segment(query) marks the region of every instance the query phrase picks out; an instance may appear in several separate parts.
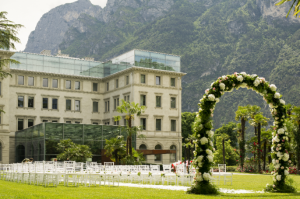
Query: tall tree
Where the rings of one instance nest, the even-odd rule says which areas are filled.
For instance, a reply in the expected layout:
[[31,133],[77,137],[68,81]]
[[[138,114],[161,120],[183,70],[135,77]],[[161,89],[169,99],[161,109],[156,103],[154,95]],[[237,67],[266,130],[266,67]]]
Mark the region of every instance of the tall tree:
[[195,120],[196,116],[196,113],[187,112],[183,112],[181,115],[181,119],[182,123],[181,122],[182,130],[182,137],[185,139],[189,137],[189,135],[192,135],[193,134],[192,129],[192,125]]
[[193,123],[194,122],[196,117],[196,113],[186,112],[185,112],[181,114],[181,118],[182,136],[183,140],[182,149],[182,157],[183,157],[187,158],[186,156],[187,154],[189,159],[190,156],[190,150],[189,150],[191,146],[190,147],[189,141],[189,137],[193,135],[192,127]]
[[[267,130],[263,128],[261,132],[261,138],[263,141],[263,148],[264,146],[263,153],[263,170],[266,170],[266,165],[267,153],[268,155],[267,151],[270,153],[271,151],[272,135],[272,129],[267,129]],[[271,163],[271,156],[269,155],[268,154],[269,159],[269,163]]]
[[243,170],[243,166],[245,157],[245,124],[249,117],[249,111],[247,107],[239,106],[238,109],[235,114],[237,115],[235,117],[236,121],[241,121],[241,140],[239,144],[240,146],[240,157],[241,167]]
[[217,136],[219,137],[216,137],[216,147],[219,148],[215,151],[214,156],[214,160],[215,164],[224,164],[224,157],[225,159],[225,164],[228,166],[232,166],[237,164],[238,157],[238,153],[237,152],[230,144],[230,139],[227,139],[229,140],[223,142],[223,140],[221,136]]
[[216,144],[216,137],[217,137],[223,134],[227,134],[228,135],[231,142],[230,143],[232,147],[236,148],[237,146],[237,140],[238,142],[237,136],[238,132],[237,134],[237,124],[233,122],[229,122],[228,124],[221,125],[223,126],[221,127],[215,131],[214,138],[214,144]]
[[222,144],[223,156],[223,164],[226,164],[225,157],[225,140],[226,140],[230,137],[226,134],[222,134],[219,136],[222,140]]
[[256,114],[259,114],[261,109],[260,107],[255,105],[251,106],[252,105],[247,105],[248,111],[249,109],[249,114],[251,118],[250,123],[253,127],[254,126],[255,137],[256,135],[257,137],[257,124],[255,122],[253,123],[252,124],[251,120],[253,121]]
[[268,125],[268,122],[269,118],[264,117],[261,113],[259,114],[257,114],[254,116],[253,123],[257,124],[257,133],[258,147],[257,151],[258,159],[258,170],[260,173],[261,169],[261,164],[260,166],[261,158],[261,127],[264,126]]
[[[139,126],[132,126],[132,122],[135,117],[136,116],[134,115],[139,116],[144,112],[146,108],[145,106],[141,106],[137,103],[131,102],[126,102],[126,101],[122,99],[122,103],[121,105],[117,107],[117,112],[122,113],[120,114],[125,114],[126,126],[127,137],[126,148],[126,152],[127,156],[132,156],[132,136],[138,132],[142,128]],[[121,120],[121,116],[115,116],[114,119],[115,121],[119,121]]]
[[[4,12],[0,12],[0,49],[5,49],[7,50],[12,49],[16,49],[14,43],[20,43],[20,39],[17,36],[18,30],[24,25],[19,24],[15,24],[15,23],[7,19],[6,14],[7,16],[7,12],[3,11]],[[13,59],[0,59],[0,78],[4,78],[10,75],[11,74],[7,71],[3,69],[4,66],[9,64],[10,63],[15,63],[15,64],[19,63],[19,62]]]

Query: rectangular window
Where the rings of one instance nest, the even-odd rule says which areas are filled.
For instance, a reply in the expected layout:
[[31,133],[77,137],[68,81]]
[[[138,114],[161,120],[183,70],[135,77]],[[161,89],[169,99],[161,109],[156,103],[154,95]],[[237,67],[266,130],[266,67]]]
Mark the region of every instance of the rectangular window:
[[18,85],[24,85],[24,76],[18,76]]
[[156,119],[156,131],[161,131],[161,119]]
[[141,95],[140,98],[141,100],[140,105],[142,106],[146,106],[146,95]]
[[110,108],[110,104],[109,101],[106,101],[105,104],[105,109],[106,111],[104,112],[109,112],[110,110],[109,106]]
[[119,125],[119,121],[114,121],[114,125]]
[[161,154],[156,154],[155,157],[155,161],[161,161]]
[[96,92],[98,91],[98,83],[93,83],[93,91]]
[[171,120],[171,131],[176,131],[176,120]]
[[80,122],[76,121],[75,120],[75,124],[80,124]]
[[43,87],[48,87],[48,78],[43,78]]
[[156,107],[161,107],[161,96],[156,96]]
[[28,107],[30,108],[34,108],[34,97],[28,97]]
[[34,86],[34,77],[28,77],[28,86]]
[[71,124],[71,121],[66,121],[66,123]]
[[171,97],[171,108],[176,108],[176,98],[175,97]]
[[58,79],[53,79],[52,82],[52,88],[58,88]]
[[93,102],[93,112],[98,112],[98,102]]
[[34,120],[32,119],[28,119],[28,127],[34,126]]
[[156,76],[156,85],[161,85],[160,78],[160,76]]
[[66,110],[71,110],[71,100],[67,99],[66,102]]
[[48,109],[48,98],[43,98],[43,109]]
[[24,96],[18,96],[18,107],[24,107]]
[[119,82],[117,78],[115,82],[116,82],[116,88],[120,87],[119,86]]
[[123,123],[124,121],[124,125],[125,127],[127,123],[125,118],[124,120]]
[[80,82],[79,81],[75,81],[75,90],[80,90]]
[[66,89],[71,89],[71,81],[70,80],[66,80]]
[[129,83],[129,76],[126,76],[126,85],[130,84]]
[[18,119],[18,130],[23,130],[24,128],[24,120],[22,119]]
[[140,125],[142,126],[142,130],[146,130],[146,118],[141,118],[140,121]]
[[58,108],[58,99],[52,99],[52,109],[53,109],[57,110]]
[[75,111],[80,111],[80,101],[79,100],[75,100]]
[[57,123],[57,120],[52,120],[52,123]]
[[175,87],[175,78],[171,78],[171,86],[174,87]]
[[119,98],[115,98],[114,101],[114,110],[116,110],[119,105]]
[[130,102],[130,95],[127,95],[127,102]]
[[97,122],[93,122],[93,125],[98,125],[98,123]]
[[48,120],[43,120],[43,122],[48,122]]
[[145,83],[146,81],[145,82],[146,78],[145,75],[142,74],[141,77],[141,83]]
[[106,90],[109,91],[109,82],[107,82],[106,86]]

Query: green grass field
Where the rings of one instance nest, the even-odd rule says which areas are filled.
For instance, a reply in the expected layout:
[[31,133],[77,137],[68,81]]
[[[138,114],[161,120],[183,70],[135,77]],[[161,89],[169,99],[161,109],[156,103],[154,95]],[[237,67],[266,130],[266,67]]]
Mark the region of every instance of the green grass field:
[[[257,198],[261,197],[266,198],[300,198],[300,193],[294,194],[276,194],[266,193],[244,194],[222,194],[218,196],[209,196],[189,195],[182,191],[161,190],[157,189],[143,188],[119,187],[97,186],[99,187],[65,187],[61,185],[57,187],[49,187],[45,188],[42,186],[37,186],[5,181],[0,180],[0,198],[20,198],[24,199],[29,198],[74,198],[111,198],[152,198],[150,199],[159,198],[172,198],[183,199],[188,198],[192,199],[207,198]],[[233,185],[220,185],[219,188],[236,189],[241,189],[257,191],[261,191],[267,183],[271,183],[271,176],[267,175],[233,175]],[[300,190],[300,176],[292,176],[295,182],[295,186]]]

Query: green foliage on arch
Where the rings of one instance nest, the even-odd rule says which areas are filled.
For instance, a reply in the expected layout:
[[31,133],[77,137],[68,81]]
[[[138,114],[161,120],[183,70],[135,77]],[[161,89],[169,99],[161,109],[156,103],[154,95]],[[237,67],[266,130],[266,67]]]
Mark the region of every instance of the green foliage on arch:
[[[274,118],[274,127],[272,145],[272,157],[275,168],[273,176],[273,185],[267,185],[266,191],[283,192],[294,192],[295,188],[290,185],[287,185],[286,178],[289,174],[288,170],[289,164],[289,136],[287,130],[285,121],[286,115],[285,101],[281,99],[281,95],[276,91],[277,87],[254,74],[250,75],[244,72],[220,77],[216,81],[211,84],[211,88],[206,90],[199,104],[199,112],[196,117],[193,127],[194,136],[198,139],[194,141],[195,147],[194,153],[195,157],[192,164],[196,170],[196,174],[192,186],[187,193],[204,194],[214,194],[218,193],[218,189],[211,182],[211,168],[213,164],[213,144],[212,140],[214,133],[212,130],[212,118],[215,106],[219,102],[219,98],[226,92],[232,92],[234,88],[239,89],[240,87],[251,89],[261,95],[263,98],[269,105],[272,114]],[[206,190],[210,190],[210,193],[206,192],[202,187],[206,187]]]

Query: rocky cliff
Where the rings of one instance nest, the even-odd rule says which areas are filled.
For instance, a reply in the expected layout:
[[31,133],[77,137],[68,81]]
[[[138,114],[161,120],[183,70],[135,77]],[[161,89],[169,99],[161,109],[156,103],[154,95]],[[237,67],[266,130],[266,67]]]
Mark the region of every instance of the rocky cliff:
[[[123,18],[133,17],[130,20],[142,23],[152,21],[159,17],[163,16],[171,7],[174,3],[173,0],[108,0],[106,7],[103,10],[101,7],[93,5],[89,0],[78,0],[77,2],[65,4],[52,9],[41,18],[38,23],[35,30],[31,32],[24,52],[29,52],[38,53],[45,49],[51,50],[55,54],[59,48],[59,44],[62,43],[64,37],[68,30],[72,30],[74,28],[81,33],[85,32],[87,29],[80,20],[85,18],[88,16],[92,17],[97,20],[97,22],[111,23],[115,23],[118,28],[124,28]],[[72,36],[70,36],[65,39],[68,41],[72,40]],[[133,8],[138,14],[133,15]]]
[[29,52],[38,53],[45,49],[50,50],[54,53],[57,52],[58,46],[62,41],[65,33],[77,20],[82,13],[87,14],[94,17],[101,15],[102,9],[100,6],[96,6],[92,4],[89,0],[79,0],[79,1],[72,3],[65,4],[57,7],[51,10],[47,13],[45,13],[39,21],[34,31],[32,31],[29,37],[26,47],[24,51]]

